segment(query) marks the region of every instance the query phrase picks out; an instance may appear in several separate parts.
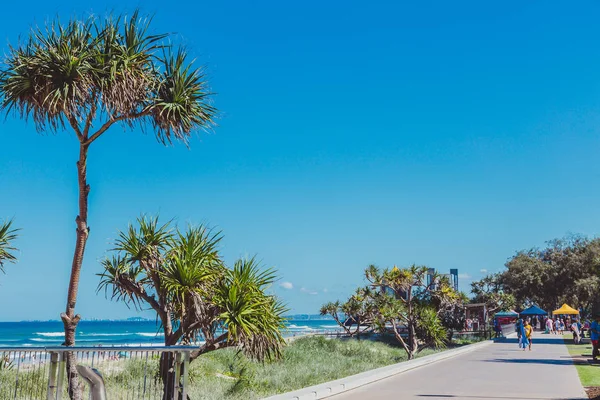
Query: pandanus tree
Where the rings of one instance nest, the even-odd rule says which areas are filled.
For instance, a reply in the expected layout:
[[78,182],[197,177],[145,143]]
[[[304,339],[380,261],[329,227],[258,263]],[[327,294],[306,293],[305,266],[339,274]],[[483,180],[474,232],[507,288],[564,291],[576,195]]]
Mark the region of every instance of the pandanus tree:
[[[160,225],[157,218],[141,217],[138,222],[119,234],[112,255],[102,262],[104,270],[100,275],[101,279],[98,289],[104,291],[111,298],[140,309],[149,307],[155,311],[163,331],[165,346],[184,344],[194,345],[199,342],[198,349],[191,353],[191,361],[208,352],[228,347],[236,347],[251,357],[261,360],[279,357],[284,343],[281,333],[284,323],[283,313],[287,310],[276,298],[266,292],[276,279],[273,269],[262,270],[255,258],[237,260],[232,268],[226,268],[217,250],[222,235],[203,226],[190,227],[182,231],[171,226],[171,222]],[[164,355],[160,362],[160,372],[164,385],[164,399],[176,398],[173,374],[173,360]]]
[[[464,299],[462,295],[454,290],[447,279],[438,274],[431,274],[427,267],[414,265],[408,268],[381,269],[371,264],[365,271],[365,277],[368,283],[367,287],[359,288],[344,304],[337,301],[324,304],[320,311],[322,315],[331,315],[350,337],[357,335],[361,332],[375,331],[386,332],[390,330],[406,352],[409,359],[413,359],[418,352],[425,347],[443,347],[447,339],[447,333],[444,323],[444,313],[454,310]],[[353,323],[357,323],[355,329],[339,316],[343,314],[347,318],[354,319]]]
[[[438,274],[431,274],[426,266],[413,266],[401,269],[396,267],[382,270],[372,264],[365,271],[365,276],[374,292],[378,293],[376,300],[381,318],[376,321],[391,324],[393,333],[407,353],[409,359],[413,359],[421,347],[421,343],[437,347],[444,346],[447,334],[439,315],[452,304],[460,300],[461,296],[450,286],[449,281]],[[407,338],[402,337],[403,330],[407,330]]]
[[[63,22],[56,20],[40,28],[34,28],[22,43],[9,49],[0,70],[0,108],[6,112],[27,120],[31,119],[39,132],[71,130],[79,143],[77,170],[79,196],[75,246],[71,269],[65,312],[61,314],[65,332],[65,346],[75,345],[75,334],[80,317],[75,311],[80,274],[89,233],[88,218],[88,196],[91,188],[87,181],[88,152],[92,144],[113,127],[152,129],[160,143],[168,144],[175,140],[187,143],[192,132],[212,126],[215,110],[210,104],[210,94],[202,71],[189,62],[185,51],[167,46],[168,34],[150,35],[150,19],[141,18],[135,11],[131,17],[108,17],[102,20],[92,18]],[[67,371],[69,383],[69,394],[72,399],[80,399],[74,355],[67,352]]]
[[17,250],[14,246],[14,242],[17,238],[18,234],[17,233],[18,230],[12,227],[12,221],[11,220],[0,223],[0,271],[4,272],[4,267],[5,263],[10,262],[16,262],[16,255],[14,254]]
[[376,325],[376,321],[378,317],[377,306],[370,288],[365,288],[359,288],[350,296],[346,302],[342,303],[340,301],[330,302],[323,305],[320,310],[320,315],[330,315],[348,336],[360,338],[361,334],[372,332]]

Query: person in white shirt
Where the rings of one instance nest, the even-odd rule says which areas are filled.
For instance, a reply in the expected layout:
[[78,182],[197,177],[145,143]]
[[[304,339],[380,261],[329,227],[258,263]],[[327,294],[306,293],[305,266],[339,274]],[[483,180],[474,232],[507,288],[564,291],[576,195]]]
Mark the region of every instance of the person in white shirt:
[[548,318],[546,321],[546,333],[550,334],[554,333],[553,324],[553,323],[552,319]]

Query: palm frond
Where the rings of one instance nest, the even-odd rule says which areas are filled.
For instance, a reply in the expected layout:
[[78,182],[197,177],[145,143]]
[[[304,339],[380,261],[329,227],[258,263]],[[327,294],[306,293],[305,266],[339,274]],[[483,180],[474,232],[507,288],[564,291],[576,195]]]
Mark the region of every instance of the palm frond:
[[234,268],[228,271],[226,278],[220,286],[216,300],[216,304],[223,310],[220,317],[228,333],[228,341],[236,343],[249,355],[260,360],[280,357],[284,340],[281,334],[285,320],[283,315],[287,310],[286,306],[273,296],[268,295],[264,292],[275,280],[275,272],[271,269],[262,270],[255,258],[238,260],[235,264]]
[[[194,67],[183,50],[172,51],[167,34],[151,34],[151,18],[142,18],[137,10],[130,17],[108,17],[102,20],[92,17],[82,20],[72,19],[65,23],[57,19],[40,28],[34,28],[24,42],[10,48],[0,70],[0,109],[9,114],[15,114],[21,118],[33,120],[38,131],[58,131],[70,124],[82,143],[90,144],[116,122],[131,128],[135,125],[154,127],[158,139],[163,143],[179,140],[187,143],[192,132],[212,127],[216,115],[206,77],[201,68]],[[88,131],[97,123],[95,132]]]
[[163,71],[160,81],[157,86],[155,96],[149,108],[157,137],[163,143],[170,143],[173,138],[186,142],[193,130],[210,128],[214,123],[214,119],[216,115],[216,110],[211,104],[210,98],[212,94],[208,89],[206,77],[201,69],[194,69],[192,63],[187,63],[187,54],[182,48],[176,52],[166,51],[163,58]]
[[13,221],[10,220],[0,224],[0,271],[4,272],[4,264],[7,262],[16,262],[17,259],[15,253],[18,249],[14,246],[14,242],[17,238],[19,229],[13,228],[12,225]]
[[[110,117],[125,116],[134,112],[139,113],[146,106],[159,77],[155,64],[158,60],[155,53],[165,46],[160,42],[168,36],[164,34],[156,35],[149,34],[151,18],[141,18],[137,10],[130,18],[122,17],[115,19],[109,18],[97,29],[98,37],[101,38],[96,86],[98,87],[102,97],[103,104]],[[131,123],[132,119],[128,118],[125,120]]]
[[136,309],[140,309],[143,300],[138,291],[142,289],[145,281],[142,270],[138,264],[132,263],[121,256],[117,255],[110,258],[106,258],[100,262],[104,269],[104,271],[98,275],[101,279],[97,289],[98,292],[104,290],[106,297],[109,297],[109,290],[111,299],[121,301],[128,306],[132,303]]
[[171,221],[161,225],[158,222],[158,217],[152,217],[142,216],[137,219],[138,229],[131,223],[126,232],[120,232],[118,238],[115,243],[116,245],[113,250],[127,253],[131,260],[136,261],[157,257],[159,253],[170,247],[172,241],[174,236],[173,230],[170,226]]
[[48,128],[52,130],[62,129],[70,118],[81,119],[89,103],[94,83],[92,78],[94,74],[97,38],[92,34],[93,20],[84,21],[72,20],[63,25],[59,20],[50,23],[43,28],[35,28],[31,33],[27,42],[18,47],[11,47],[5,63],[5,67],[0,75],[0,93],[2,97],[1,108],[8,112],[12,111],[24,118],[32,118],[38,130],[42,131]]
[[168,255],[164,270],[160,272],[164,289],[172,294],[176,300],[185,303],[187,297],[195,292],[205,296],[207,286],[214,284],[223,272],[223,265],[218,250],[218,246],[222,238],[220,232],[214,232],[203,225],[198,227],[191,227],[186,231],[177,233],[175,242]]
[[[225,267],[219,253],[219,246],[222,239],[221,233],[201,225],[174,232],[169,223],[160,225],[157,218],[141,217],[125,231],[120,233],[114,249],[116,253],[102,262],[104,271],[100,275],[99,291],[104,290],[107,296],[138,308],[145,303],[156,310],[166,331],[178,333],[168,339],[170,344],[195,342],[199,334],[203,335],[206,342],[226,340],[225,346],[237,346],[247,354],[260,360],[279,357],[284,341],[281,332],[284,326],[286,306],[267,292],[276,280],[275,270],[262,268],[256,258],[238,260],[231,269]],[[217,329],[225,330],[226,334],[215,336]]]
[[433,308],[429,306],[419,307],[418,313],[417,334],[421,340],[425,342],[426,346],[438,348],[443,348],[446,346],[447,332],[438,316],[437,311]]

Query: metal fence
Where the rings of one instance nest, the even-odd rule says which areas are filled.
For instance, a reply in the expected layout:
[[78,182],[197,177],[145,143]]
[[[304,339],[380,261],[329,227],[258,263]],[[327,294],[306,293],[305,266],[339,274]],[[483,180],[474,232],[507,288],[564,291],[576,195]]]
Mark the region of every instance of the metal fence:
[[498,330],[493,329],[493,327],[480,327],[483,329],[473,330],[466,330],[459,332],[454,332],[454,337],[471,337],[469,336],[477,337],[485,339],[491,339],[497,337],[505,337],[512,333],[516,332],[516,324],[506,324],[500,326]]
[[502,336],[506,337],[507,336],[516,332],[516,324],[512,323],[514,324],[509,324],[501,325],[501,328]]
[[[175,347],[80,347],[68,348],[64,347],[42,348],[21,347],[17,348],[0,348],[0,400],[15,400],[36,399],[57,400],[68,399],[68,384],[66,376],[66,353],[71,351],[76,355],[77,364],[96,368],[103,375],[108,399],[114,400],[163,399],[163,382],[160,375],[160,365],[161,355],[172,368],[172,377],[175,386],[185,400],[189,385],[188,368],[191,352],[198,347],[177,346]],[[84,392],[84,399],[90,398],[89,390],[80,379],[80,384]]]

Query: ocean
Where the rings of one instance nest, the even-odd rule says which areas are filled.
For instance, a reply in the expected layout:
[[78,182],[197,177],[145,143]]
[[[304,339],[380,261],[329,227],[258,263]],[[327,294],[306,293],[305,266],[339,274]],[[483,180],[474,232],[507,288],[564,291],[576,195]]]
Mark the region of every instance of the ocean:
[[[151,320],[134,321],[128,320],[124,321],[80,321],[76,336],[76,345],[81,346],[158,346],[164,344],[162,331],[157,323]],[[59,321],[25,321],[21,322],[0,322],[0,347],[47,347],[60,346],[64,339],[63,324]],[[338,330],[339,328],[333,319],[311,319],[288,319],[287,326],[283,334],[287,337],[313,333]]]

